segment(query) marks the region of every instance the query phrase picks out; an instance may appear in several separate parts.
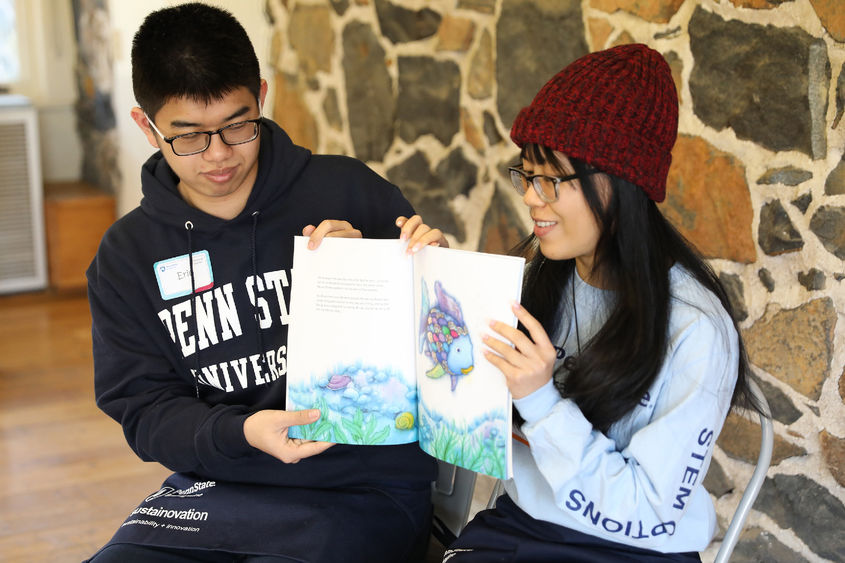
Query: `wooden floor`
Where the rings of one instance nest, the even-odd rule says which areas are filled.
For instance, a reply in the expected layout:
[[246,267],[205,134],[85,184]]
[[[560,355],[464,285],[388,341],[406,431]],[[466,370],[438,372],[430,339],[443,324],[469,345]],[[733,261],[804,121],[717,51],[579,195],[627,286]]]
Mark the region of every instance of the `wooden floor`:
[[5,563],[60,562],[78,562],[90,556],[107,541],[135,505],[146,495],[156,490],[168,472],[159,465],[141,462],[127,446],[118,424],[97,409],[93,396],[90,321],[87,302],[84,293],[59,296],[39,293],[0,297],[0,561]]

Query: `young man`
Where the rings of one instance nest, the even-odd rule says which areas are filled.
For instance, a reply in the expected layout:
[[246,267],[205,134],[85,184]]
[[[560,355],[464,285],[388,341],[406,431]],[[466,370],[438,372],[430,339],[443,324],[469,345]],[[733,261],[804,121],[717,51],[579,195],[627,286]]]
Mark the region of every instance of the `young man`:
[[398,223],[414,243],[444,242],[439,232],[410,233],[420,221],[404,221],[414,212],[398,190],[357,160],[336,156],[319,156],[293,144],[283,130],[260,114],[267,89],[251,44],[241,25],[227,12],[202,4],[186,4],[150,13],[136,34],[132,47],[133,85],[138,105],[130,114],[157,151],[142,167],[143,202],[109,229],[87,273],[92,317],[97,405],[122,425],[127,441],[141,459],[161,463],[176,473],[136,508],[93,562],[274,560],[320,562],[401,562],[417,560],[427,546],[430,516],[430,484],[436,474],[435,463],[415,445],[373,447],[336,445],[288,439],[287,428],[315,421],[320,411],[284,412],[289,294],[293,235],[309,236],[316,247],[324,236],[395,237]]

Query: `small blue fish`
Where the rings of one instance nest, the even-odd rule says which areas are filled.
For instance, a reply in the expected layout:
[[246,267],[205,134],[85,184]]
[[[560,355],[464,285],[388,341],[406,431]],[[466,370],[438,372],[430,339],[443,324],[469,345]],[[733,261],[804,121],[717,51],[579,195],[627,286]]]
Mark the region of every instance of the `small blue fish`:
[[451,391],[455,390],[459,377],[468,374],[474,367],[472,344],[465,324],[460,306],[456,299],[445,291],[440,282],[436,281],[434,287],[436,302],[432,307],[429,303],[427,286],[423,278],[422,283],[422,307],[419,326],[420,352],[433,361],[435,365],[426,372],[426,376],[437,379],[449,373],[451,380]]

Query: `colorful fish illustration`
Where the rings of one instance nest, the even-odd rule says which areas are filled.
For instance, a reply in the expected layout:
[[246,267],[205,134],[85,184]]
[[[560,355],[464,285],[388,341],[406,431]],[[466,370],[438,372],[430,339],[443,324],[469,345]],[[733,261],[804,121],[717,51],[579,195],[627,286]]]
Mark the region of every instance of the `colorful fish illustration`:
[[420,319],[420,352],[433,361],[435,365],[425,375],[431,378],[439,378],[448,373],[451,379],[451,390],[455,391],[459,377],[469,373],[474,367],[472,345],[463,316],[460,305],[456,299],[445,291],[439,281],[435,281],[434,289],[436,302],[430,306],[427,286],[424,278],[421,282],[422,288],[422,309]]

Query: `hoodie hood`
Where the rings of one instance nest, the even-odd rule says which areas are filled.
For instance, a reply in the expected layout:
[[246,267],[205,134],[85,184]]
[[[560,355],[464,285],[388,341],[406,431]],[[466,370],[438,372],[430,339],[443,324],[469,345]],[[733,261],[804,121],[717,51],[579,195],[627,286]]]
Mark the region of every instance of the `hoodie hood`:
[[230,220],[222,219],[204,212],[187,204],[178,192],[177,185],[179,180],[168,165],[160,150],[155,153],[143,164],[141,172],[142,192],[141,209],[154,221],[183,229],[186,221],[190,221],[196,233],[212,233],[232,222],[247,221],[254,212],[264,209],[286,192],[311,159],[311,151],[294,144],[284,130],[268,119],[264,119],[261,124],[260,145],[258,160],[258,173],[251,193],[244,208],[238,216]]

